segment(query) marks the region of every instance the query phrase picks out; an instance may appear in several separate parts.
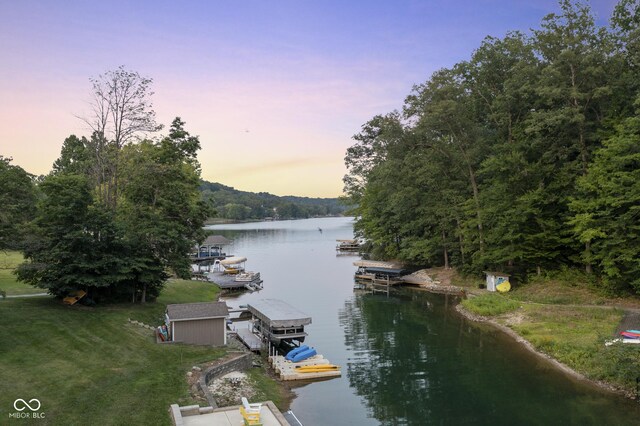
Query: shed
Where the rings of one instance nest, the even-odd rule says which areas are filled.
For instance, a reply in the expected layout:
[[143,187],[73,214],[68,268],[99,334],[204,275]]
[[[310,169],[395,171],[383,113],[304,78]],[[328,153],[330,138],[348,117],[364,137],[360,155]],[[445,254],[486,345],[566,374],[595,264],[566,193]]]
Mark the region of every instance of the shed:
[[496,286],[505,281],[509,280],[510,275],[502,273],[489,271],[483,271],[486,275],[486,289],[493,292],[497,291]]
[[170,331],[172,341],[200,345],[212,345],[217,346],[226,345],[226,319],[229,315],[228,308],[225,302],[203,302],[199,303],[171,304],[167,306],[166,314],[165,318],[167,326]]

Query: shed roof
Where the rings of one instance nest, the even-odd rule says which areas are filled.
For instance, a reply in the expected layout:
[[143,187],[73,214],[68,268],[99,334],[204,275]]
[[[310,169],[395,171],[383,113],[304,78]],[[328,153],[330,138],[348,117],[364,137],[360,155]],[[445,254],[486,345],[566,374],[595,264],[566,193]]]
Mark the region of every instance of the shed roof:
[[482,271],[487,275],[489,275],[501,277],[510,277],[510,275],[508,274],[503,273],[499,272],[487,271]]
[[251,313],[262,321],[270,326],[279,327],[293,327],[311,324],[311,317],[285,302],[278,299],[262,299],[248,304],[248,308]]
[[371,268],[375,267],[382,268],[396,269],[403,268],[401,264],[394,262],[373,261],[369,260],[361,260],[353,263],[354,266]]
[[228,308],[225,302],[202,302],[198,303],[172,304],[167,305],[167,314],[170,321],[180,321],[196,319],[205,319],[225,317],[228,315]]
[[232,243],[232,241],[228,239],[221,235],[209,235],[204,241],[201,245],[210,245],[208,246],[215,245],[228,245]]
[[366,272],[373,273],[391,275],[403,275],[406,271],[405,269],[397,268],[372,267],[365,267]]

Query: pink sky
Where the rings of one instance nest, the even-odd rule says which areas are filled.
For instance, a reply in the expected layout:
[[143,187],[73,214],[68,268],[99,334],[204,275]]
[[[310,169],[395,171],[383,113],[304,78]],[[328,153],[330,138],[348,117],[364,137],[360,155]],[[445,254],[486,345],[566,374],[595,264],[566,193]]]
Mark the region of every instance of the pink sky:
[[[495,0],[462,1],[354,2],[314,2],[284,1],[276,3],[255,1],[185,2],[65,2],[0,0],[0,54],[4,61],[0,71],[0,155],[14,157],[14,162],[33,174],[47,174],[59,154],[62,142],[70,134],[89,135],[87,127],[75,116],[87,113],[91,87],[89,79],[121,65],[154,79],[152,100],[160,122],[166,125],[180,115],[190,133],[200,136],[203,178],[244,190],[270,192],[279,195],[334,197],[341,194],[345,151],[353,142],[351,138],[369,118],[401,107],[413,84],[424,82],[434,70],[468,58],[486,35],[502,36],[507,30],[535,28],[544,14],[558,9],[552,0],[502,2]],[[592,1],[597,15],[607,17],[615,3],[609,0]]]

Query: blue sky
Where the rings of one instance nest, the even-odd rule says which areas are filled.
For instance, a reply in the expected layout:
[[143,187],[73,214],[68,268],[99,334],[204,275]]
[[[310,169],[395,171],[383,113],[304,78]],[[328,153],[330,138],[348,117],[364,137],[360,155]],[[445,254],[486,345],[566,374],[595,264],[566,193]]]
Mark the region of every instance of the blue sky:
[[[4,62],[0,70],[0,152],[34,174],[48,173],[67,135],[89,133],[77,115],[87,115],[91,78],[122,65],[154,79],[154,105],[160,121],[168,125],[176,115],[187,121],[187,131],[200,136],[203,177],[245,190],[311,196],[338,196],[342,190],[343,154],[362,124],[375,115],[400,108],[411,87],[424,81],[436,70],[468,58],[486,35],[501,37],[508,31],[536,28],[545,14],[559,11],[555,0],[403,1],[193,1],[179,2],[157,1],[101,2],[77,1],[0,1],[0,54]],[[616,2],[608,0],[595,0],[590,3],[600,23],[604,25]]]

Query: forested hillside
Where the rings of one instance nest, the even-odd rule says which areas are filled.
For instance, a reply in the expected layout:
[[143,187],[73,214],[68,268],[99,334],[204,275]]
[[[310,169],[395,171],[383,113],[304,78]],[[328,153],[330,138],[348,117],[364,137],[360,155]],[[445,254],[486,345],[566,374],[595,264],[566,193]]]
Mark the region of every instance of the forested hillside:
[[538,28],[528,33],[512,32],[503,38],[487,37],[467,60],[434,73],[427,81],[414,87],[401,110],[374,117],[362,126],[346,156],[345,191],[358,209],[357,232],[366,237],[380,256],[433,265],[452,265],[477,274],[485,269],[496,269],[524,276],[565,267],[582,269],[608,290],[640,292],[640,4],[638,0],[620,1],[607,28],[597,26],[589,6],[565,0],[560,2],[560,13],[546,16]]
[[217,183],[201,181],[200,189],[204,200],[212,203],[216,212],[216,217],[235,220],[260,219],[269,217],[282,219],[301,218],[320,216],[338,215],[344,213],[345,207],[335,198],[313,198],[290,196],[281,197],[264,192],[256,193],[242,191]]

